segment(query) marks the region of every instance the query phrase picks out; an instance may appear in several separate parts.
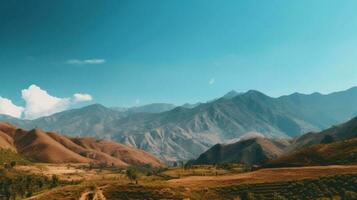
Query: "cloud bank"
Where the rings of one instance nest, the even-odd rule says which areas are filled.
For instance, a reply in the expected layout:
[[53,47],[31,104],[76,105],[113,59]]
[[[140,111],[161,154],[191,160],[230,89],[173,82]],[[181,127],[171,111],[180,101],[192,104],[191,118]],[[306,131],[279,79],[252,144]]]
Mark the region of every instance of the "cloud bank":
[[67,64],[80,65],[91,65],[102,64],[106,62],[106,60],[104,59],[87,59],[83,60],[75,59],[70,59],[72,60],[67,60],[66,62]]
[[92,99],[91,95],[87,94],[79,93],[74,94],[72,98],[63,98],[57,97],[50,95],[47,91],[42,89],[36,85],[32,85],[28,88],[22,90],[22,97],[25,102],[25,108],[15,105],[8,99],[0,97],[0,114],[5,114],[14,117],[19,118],[23,117],[27,119],[33,119],[45,116],[48,116],[53,114],[59,112],[66,110],[71,106],[75,104],[80,102],[91,101]]
[[24,109],[23,107],[17,106],[16,105],[12,103],[12,101],[6,98],[0,97],[0,114],[3,114],[11,116],[16,118],[20,118]]

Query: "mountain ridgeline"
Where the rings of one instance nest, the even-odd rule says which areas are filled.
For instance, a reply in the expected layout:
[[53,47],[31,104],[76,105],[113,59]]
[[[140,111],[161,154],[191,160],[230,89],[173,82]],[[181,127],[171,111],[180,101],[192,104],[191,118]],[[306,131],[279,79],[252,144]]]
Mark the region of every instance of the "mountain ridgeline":
[[105,107],[98,104],[78,109],[63,112],[33,120],[20,120],[3,116],[3,120],[13,123],[20,127],[28,129],[39,127],[49,131],[53,131],[78,136],[94,136],[100,138],[107,138],[145,150],[167,161],[184,160],[196,158],[203,152],[217,143],[223,143],[233,140],[238,140],[252,133],[257,133],[269,138],[291,138],[299,136],[304,133],[323,130],[335,124],[339,124],[353,117],[357,112],[357,86],[345,91],[337,92],[326,95],[315,93],[308,95],[296,93],[291,95],[274,98],[268,96],[260,92],[252,90],[245,93],[230,92],[224,97],[190,107],[178,107],[162,112],[136,112],[130,113]]

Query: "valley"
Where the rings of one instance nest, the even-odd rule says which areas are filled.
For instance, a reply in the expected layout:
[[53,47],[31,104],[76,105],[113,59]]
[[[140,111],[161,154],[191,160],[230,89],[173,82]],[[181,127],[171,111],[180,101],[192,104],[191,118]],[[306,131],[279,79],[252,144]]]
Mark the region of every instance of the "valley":
[[[303,195],[312,195],[311,197],[330,195],[335,196],[336,198],[345,196],[344,191],[354,191],[356,186],[354,181],[357,181],[357,165],[340,166],[342,165],[329,166],[299,167],[288,168],[262,169],[254,171],[237,171],[238,168],[232,169],[223,169],[212,166],[196,166],[189,168],[168,168],[156,174],[148,175],[138,171],[139,175],[136,183],[128,178],[124,171],[119,172],[109,168],[105,169],[83,169],[78,165],[68,166],[56,164],[35,164],[26,168],[34,168],[30,170],[36,173],[36,168],[42,168],[42,173],[49,177],[55,174],[62,180],[68,180],[60,185],[53,188],[36,193],[31,197],[24,199],[44,200],[53,199],[57,200],[74,199],[85,200],[83,199],[96,200],[114,199],[112,200],[141,199],[191,199],[195,200],[209,198],[214,200],[233,199],[253,199],[252,195],[256,199],[274,199],[273,196],[279,194],[281,198],[290,199],[285,190],[292,187],[297,188],[301,183],[308,187],[312,184],[319,184],[332,183],[339,180],[348,179],[344,185],[335,185],[331,193],[315,193],[314,189],[310,188],[310,194],[304,194],[294,193],[294,198],[303,199]],[[23,172],[22,166],[19,166],[14,169]],[[215,170],[219,170],[222,174],[217,174]],[[69,180],[77,180],[77,182],[72,182]],[[74,169],[77,173],[72,173]],[[80,181],[77,176],[81,177]]]
[[51,1],[44,0],[0,0],[0,200],[357,200],[357,0],[246,1],[242,0],[70,0]]
[[[294,134],[289,136],[284,133],[282,128],[291,123],[285,119],[280,123],[282,113],[273,110],[284,105],[256,91],[251,91],[241,94],[231,94],[217,100],[191,108],[176,107],[171,110],[155,113],[159,108],[156,103],[153,109],[144,106],[152,113],[123,112],[97,105],[68,111],[32,121],[22,121],[9,118],[0,123],[0,160],[3,164],[0,168],[0,194],[10,199],[53,200],[97,200],[182,199],[200,200],[209,198],[213,200],[230,199],[234,200],[295,199],[345,199],[357,197],[355,185],[357,178],[357,152],[356,147],[357,117],[321,131]],[[121,144],[100,135],[68,136],[74,134],[64,134],[43,130],[37,127],[46,127],[46,122],[52,126],[76,127],[81,126],[83,132],[93,128],[100,133],[112,134],[114,130],[124,130],[130,137],[139,134],[142,146],[138,150],[135,138],[128,138]],[[244,107],[244,112],[254,112],[253,120],[259,114],[269,130],[269,135],[265,134],[263,129],[251,124],[247,121],[241,122],[241,116],[236,116]],[[250,127],[244,135],[232,135],[228,143],[219,143],[212,145],[216,141],[224,141],[221,136],[227,140],[226,133],[239,130],[230,126],[233,119],[238,120],[240,126]],[[185,155],[192,160],[170,159],[173,152],[179,159],[185,153],[165,145],[172,145],[190,152],[200,151],[200,155]],[[194,138],[181,138],[186,130],[200,136],[199,143]],[[159,137],[148,134],[144,129],[155,128]],[[101,129],[85,125],[90,121],[99,123],[106,126],[95,126]],[[155,142],[159,142],[160,150],[153,152],[146,148],[157,148]],[[175,138],[175,142],[164,139],[168,133]],[[230,123],[222,122],[218,123],[217,119],[229,119]],[[215,136],[208,134],[211,129],[217,131]],[[168,124],[165,132],[154,127],[164,127]],[[36,126],[32,129],[26,130],[22,126]],[[218,127],[225,128],[229,132],[222,132]],[[42,120],[41,124],[29,125]],[[233,101],[236,105],[226,107]],[[284,117],[293,117],[285,112]],[[213,139],[210,144],[206,137]],[[17,185],[22,183],[21,187],[16,189]],[[183,127],[172,126],[173,123]],[[171,107],[165,104],[164,109]],[[280,101],[289,97],[281,97]],[[188,123],[191,127],[184,128]],[[19,127],[9,123],[11,121]],[[306,188],[306,193],[301,193]]]

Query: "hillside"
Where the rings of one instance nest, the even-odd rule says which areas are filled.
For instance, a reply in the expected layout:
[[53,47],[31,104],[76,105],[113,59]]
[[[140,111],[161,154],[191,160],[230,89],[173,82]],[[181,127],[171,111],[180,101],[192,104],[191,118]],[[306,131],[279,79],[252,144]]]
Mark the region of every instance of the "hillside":
[[283,137],[288,138],[297,137],[306,132],[319,131],[349,119],[357,113],[357,86],[348,90],[325,95],[317,93],[308,95],[295,93],[291,95],[274,98],[268,96],[260,92],[252,90],[244,93],[231,92],[221,98],[206,103],[202,103],[192,108],[178,107],[168,111],[159,113],[136,113],[126,114],[97,104],[79,109],[71,110],[30,121],[4,117],[4,120],[23,128],[30,129],[39,127],[47,131],[51,130],[61,133],[70,133],[74,136],[94,136],[98,138],[110,138],[124,144],[145,150],[167,161],[176,160],[186,160],[198,157],[204,151],[216,144],[243,138],[253,132],[271,138]]
[[339,125],[332,126],[332,127],[321,132],[312,133],[308,133],[299,137],[293,141],[293,143],[290,149],[298,149],[320,143],[327,139],[331,140],[329,142],[344,140],[353,138],[357,137],[357,117],[356,117],[344,123]]
[[195,165],[210,164],[234,163],[238,163],[255,164],[259,165],[263,163],[268,160],[274,159],[280,156],[284,153],[284,149],[289,145],[289,142],[285,140],[272,140],[264,138],[252,138],[250,139],[244,140],[231,144],[226,145],[218,144],[214,146],[204,153],[199,156],[198,158],[190,163]]
[[264,166],[269,167],[284,167],[307,166],[313,166],[341,164],[357,164],[357,138],[353,139],[343,141],[335,142],[328,144],[319,144],[304,148],[287,155],[285,155],[275,160],[270,161]]
[[357,117],[345,123],[330,128],[318,133],[307,133],[290,142],[282,140],[278,141],[273,139],[261,138],[260,137],[239,141],[235,143],[226,145],[218,144],[214,146],[194,160],[191,164],[204,164],[227,163],[232,163],[263,164],[268,161],[270,162],[266,166],[280,167],[293,166],[318,165],[339,164],[349,164],[357,162]]
[[51,132],[45,132],[40,129],[34,129],[30,131],[19,129],[7,123],[0,122],[0,144],[8,144],[0,146],[3,150],[7,149],[16,152],[31,161],[37,162],[54,163],[88,163],[92,162],[97,163],[105,163],[120,166],[125,166],[132,165],[139,166],[149,164],[155,167],[162,166],[162,162],[158,159],[144,151],[106,140],[100,140],[93,138],[74,138],[65,136]]

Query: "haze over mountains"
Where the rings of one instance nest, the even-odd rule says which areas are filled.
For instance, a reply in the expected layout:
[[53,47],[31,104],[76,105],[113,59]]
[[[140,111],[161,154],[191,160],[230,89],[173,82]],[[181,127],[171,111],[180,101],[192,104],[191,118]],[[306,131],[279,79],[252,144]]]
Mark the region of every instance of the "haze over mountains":
[[251,134],[257,134],[274,138],[292,138],[311,131],[319,131],[352,118],[357,112],[357,86],[348,90],[324,95],[317,93],[308,95],[296,93],[276,98],[270,97],[258,91],[251,90],[245,93],[230,92],[223,97],[205,103],[201,103],[188,108],[183,106],[174,108],[165,105],[166,111],[162,112],[157,108],[150,111],[140,110],[135,112],[131,112],[108,108],[98,104],[63,112],[33,120],[21,120],[2,116],[2,120],[11,122],[22,128],[30,129],[37,127],[70,135],[93,136],[101,138],[107,138],[145,150],[167,161],[186,160],[198,157],[204,151],[216,144],[238,139]]

